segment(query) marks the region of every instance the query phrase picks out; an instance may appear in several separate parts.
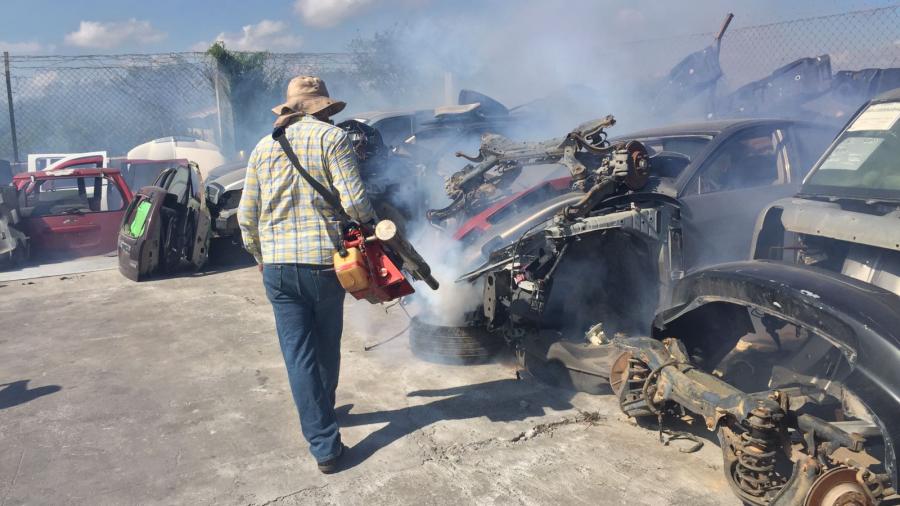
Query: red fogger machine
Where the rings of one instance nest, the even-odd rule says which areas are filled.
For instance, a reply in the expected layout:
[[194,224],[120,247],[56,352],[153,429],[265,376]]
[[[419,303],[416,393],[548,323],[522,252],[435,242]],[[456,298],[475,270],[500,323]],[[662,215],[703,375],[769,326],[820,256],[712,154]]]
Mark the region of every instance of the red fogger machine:
[[343,230],[343,246],[334,256],[334,267],[341,285],[357,299],[364,299],[374,304],[390,301],[414,293],[414,289],[402,272],[407,271],[414,279],[423,281],[434,290],[439,289],[439,283],[432,275],[429,266],[419,254],[400,233],[395,223],[390,220],[380,220],[368,236],[365,227],[352,223]]

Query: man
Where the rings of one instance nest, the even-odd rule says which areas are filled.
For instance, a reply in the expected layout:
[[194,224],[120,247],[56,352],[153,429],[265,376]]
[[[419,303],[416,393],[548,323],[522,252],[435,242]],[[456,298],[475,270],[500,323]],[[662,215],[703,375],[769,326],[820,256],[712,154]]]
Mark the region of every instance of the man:
[[[301,429],[320,470],[325,473],[333,473],[344,450],[334,411],[339,370],[344,294],[333,268],[333,255],[340,240],[340,225],[337,213],[294,168],[279,143],[267,135],[257,144],[249,159],[238,218],[245,248],[255,257],[261,271],[266,292],[273,308],[277,331],[295,403],[300,416]],[[286,127],[285,135],[303,167],[311,176],[338,195],[345,212],[358,222],[365,223],[374,219],[374,214],[360,178],[358,166],[346,133],[330,123],[329,118],[343,109],[347,104],[330,98],[324,82],[316,77],[299,76],[289,82],[285,102],[272,110],[278,116],[275,127]]]

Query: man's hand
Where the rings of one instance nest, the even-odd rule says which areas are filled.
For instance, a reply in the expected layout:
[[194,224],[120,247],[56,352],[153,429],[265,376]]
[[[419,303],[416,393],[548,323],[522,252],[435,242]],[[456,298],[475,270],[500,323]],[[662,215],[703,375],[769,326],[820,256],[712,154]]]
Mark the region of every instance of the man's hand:
[[264,264],[260,263],[258,265],[258,270],[261,274],[263,272],[264,268]]

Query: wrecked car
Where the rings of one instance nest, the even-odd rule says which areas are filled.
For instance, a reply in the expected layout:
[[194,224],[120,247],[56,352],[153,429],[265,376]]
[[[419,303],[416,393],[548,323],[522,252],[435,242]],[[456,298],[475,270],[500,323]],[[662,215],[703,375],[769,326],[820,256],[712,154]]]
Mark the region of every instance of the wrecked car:
[[353,116],[353,120],[376,129],[381,135],[386,146],[395,147],[407,142],[428,143],[435,139],[441,138],[447,143],[459,137],[477,136],[486,131],[504,131],[517,120],[504,105],[490,97],[474,91],[463,89],[459,93],[456,105],[443,106],[432,109],[426,109],[411,111],[377,111],[358,113]]
[[28,239],[17,227],[19,221],[18,198],[16,188],[12,186],[13,174],[9,162],[5,160],[0,160],[0,267],[9,266],[17,267],[26,261],[28,257]]
[[211,231],[210,216],[203,193],[200,170],[197,164],[191,162],[163,170],[154,185],[141,188],[125,211],[118,227],[118,241],[117,245],[119,270],[126,277],[134,281],[139,281],[155,275],[174,273],[183,268],[201,269],[208,259],[208,244]]
[[[650,129],[611,139],[608,143],[619,144],[636,141],[646,148],[651,164],[651,185],[641,190],[677,198],[688,218],[683,221],[688,268],[720,261],[745,257],[756,217],[767,203],[795,192],[804,174],[834,135],[830,127],[812,123],[783,120],[753,120],[739,119],[701,122]],[[545,181],[516,195],[506,196],[502,190],[510,184],[509,173],[519,171],[524,163],[507,157],[496,163],[512,165],[482,172],[476,166],[467,166],[446,184],[457,198],[445,209],[431,211],[430,217],[444,219],[481,210],[462,224],[454,235],[468,248],[476,248],[476,257],[510,244],[531,228],[545,222],[562,209],[583,197],[582,185],[572,176]],[[575,150],[573,157],[587,167],[595,167],[597,163]],[[544,146],[538,144],[527,152],[535,157]],[[552,174],[560,165],[550,165],[545,168]],[[481,201],[485,199],[493,203],[485,209]],[[560,141],[547,142],[551,146]]]
[[[14,226],[28,238],[28,248],[33,256],[52,258],[106,254],[115,250],[116,236],[125,208],[132,199],[132,194],[118,169],[102,168],[102,157],[91,157],[97,168],[57,168],[52,170],[22,173],[14,176],[13,183],[17,191],[19,223]],[[87,163],[83,158],[71,162],[81,166]]]
[[717,435],[723,452],[725,477],[735,494],[747,504],[836,504],[872,505],[899,498],[896,447],[900,433],[900,377],[897,373],[900,362],[900,268],[897,217],[900,206],[900,140],[900,89],[876,98],[857,112],[804,180],[797,196],[773,202],[759,217],[751,250],[753,260],[717,265],[696,271],[677,283],[669,307],[657,315],[650,338],[595,338],[595,345],[582,343],[566,346],[567,356],[578,356],[599,372],[609,364],[609,381],[625,414],[655,418],[684,410]]
[[[471,339],[457,338],[450,347],[437,333],[427,331],[429,315],[410,334],[411,347],[427,360],[456,361],[461,354],[472,360],[488,358],[496,349],[496,340],[508,340],[526,327],[555,328],[582,334],[602,314],[609,332],[645,332],[657,308],[666,306],[673,285],[687,270],[719,262],[746,258],[756,217],[766,204],[795,192],[803,176],[832,134],[826,126],[787,120],[722,120],[643,131],[609,144],[593,146],[599,153],[573,155],[579,185],[542,202],[540,192],[526,194],[525,199],[539,199],[480,231],[481,239],[471,244],[476,254],[464,256],[484,263],[461,277],[461,281],[484,284],[483,306],[469,317]],[[624,180],[624,175],[639,168],[646,176]],[[464,173],[479,174],[479,168],[473,164]],[[474,328],[494,331],[487,336]],[[558,192],[550,185],[547,194]],[[476,193],[480,185],[471,185]]]
[[[858,112],[815,164],[794,197],[772,201],[759,216],[752,238],[753,259],[702,267],[675,281],[662,305],[647,287],[664,281],[646,273],[659,258],[660,271],[672,272],[672,224],[690,219],[682,206],[617,206],[607,201],[606,210],[570,224],[562,220],[506,249],[478,276],[486,274],[483,316],[514,345],[525,371],[544,379],[592,393],[614,393],[624,413],[658,429],[661,440],[688,439],[702,445],[695,433],[704,429],[715,433],[723,453],[725,480],[743,503],[755,505],[873,505],[897,498],[896,442],[900,436],[900,375],[900,288],[896,258],[900,242],[895,221],[900,203],[896,176],[900,151],[900,90],[878,98]],[[599,288],[587,294],[571,281],[563,283],[559,251],[570,252],[593,232],[588,252],[575,261],[584,284]],[[588,327],[552,323],[554,311],[567,312],[571,304],[594,319]],[[642,320],[647,306],[661,308],[652,320]],[[611,198],[637,203],[641,199],[628,193]],[[667,248],[646,250],[645,244],[664,241]],[[689,252],[685,234],[683,254]]]
[[25,263],[29,256],[29,244],[28,237],[18,229],[19,223],[18,195],[16,189],[11,185],[1,185],[0,190],[0,267],[18,267]]
[[126,158],[119,160],[111,160],[109,165],[119,168],[129,188],[134,192],[145,186],[153,185],[162,171],[168,168],[188,163],[188,159],[155,160],[133,159]]

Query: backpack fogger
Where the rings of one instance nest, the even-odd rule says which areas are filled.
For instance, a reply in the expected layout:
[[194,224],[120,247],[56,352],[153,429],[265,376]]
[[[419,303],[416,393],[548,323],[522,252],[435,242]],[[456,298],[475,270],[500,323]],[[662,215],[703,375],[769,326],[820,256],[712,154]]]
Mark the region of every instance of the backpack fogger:
[[364,299],[373,304],[390,301],[414,293],[414,289],[402,272],[406,270],[414,279],[423,281],[434,290],[438,289],[439,283],[432,275],[429,266],[414,248],[400,233],[395,223],[389,220],[380,220],[374,228],[354,222],[343,209],[339,197],[314,178],[303,168],[284,133],[284,127],[274,129],[272,136],[280,145],[294,167],[307,183],[311,185],[336,212],[341,220],[341,241],[336,245],[337,251],[334,256],[334,267],[341,285],[357,299]]

